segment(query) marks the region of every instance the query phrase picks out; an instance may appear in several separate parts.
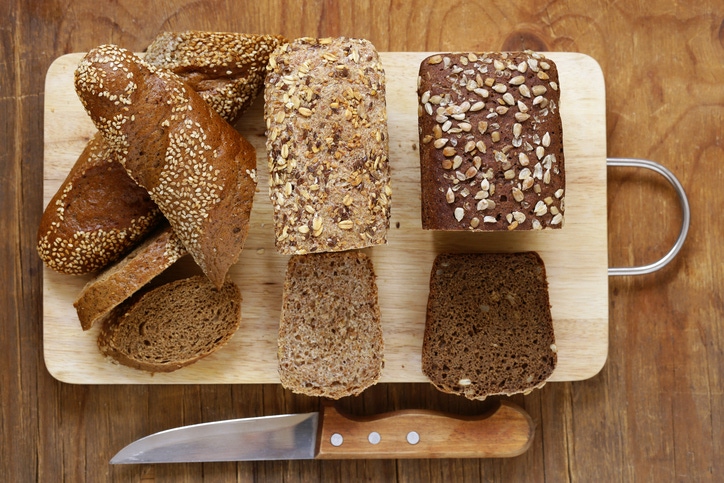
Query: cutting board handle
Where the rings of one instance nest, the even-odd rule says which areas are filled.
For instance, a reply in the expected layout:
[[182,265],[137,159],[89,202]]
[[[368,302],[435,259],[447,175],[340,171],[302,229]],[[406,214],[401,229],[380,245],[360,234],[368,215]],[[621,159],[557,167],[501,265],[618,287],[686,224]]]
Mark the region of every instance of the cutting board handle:
[[669,252],[656,262],[644,266],[628,267],[612,267],[608,269],[608,276],[642,275],[651,273],[661,269],[676,257],[682,247],[687,236],[690,223],[690,210],[688,198],[681,184],[675,175],[661,164],[649,160],[633,158],[607,158],[607,167],[631,167],[649,169],[663,176],[674,188],[679,198],[682,211],[682,223],[679,235],[675,243]]
[[534,437],[535,427],[529,415],[519,406],[504,400],[498,400],[491,410],[481,415],[470,417],[447,414],[428,410],[402,410],[364,418],[344,415],[333,406],[324,406],[318,433],[318,459],[373,459],[424,458],[467,458],[512,457],[524,453],[530,446]]

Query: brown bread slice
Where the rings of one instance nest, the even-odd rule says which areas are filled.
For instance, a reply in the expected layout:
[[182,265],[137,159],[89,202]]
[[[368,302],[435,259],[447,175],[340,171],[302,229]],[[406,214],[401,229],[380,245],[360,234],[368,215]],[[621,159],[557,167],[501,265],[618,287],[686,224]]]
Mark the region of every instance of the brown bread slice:
[[[118,158],[126,154],[113,151],[98,131],[89,142],[67,177],[44,211],[38,231],[37,250],[46,266],[62,273],[83,274],[101,269],[119,258],[153,230],[163,217],[145,190],[129,178]],[[227,121],[234,122],[247,110],[263,87],[265,69],[270,53],[285,40],[280,36],[194,31],[184,32],[163,32],[151,43],[144,58],[148,63],[175,73],[185,81]]]
[[296,393],[338,399],[345,396],[356,395],[379,380],[384,364],[383,354],[384,348],[376,282],[371,260],[361,252],[353,251],[292,256],[289,261],[284,286],[283,301],[278,343],[279,372],[282,385]]
[[74,303],[83,331],[91,328],[93,324],[104,318],[118,305],[130,297],[148,283],[157,275],[170,266],[187,253],[185,249],[168,224],[164,223],[161,227],[124,258],[107,268],[95,278],[86,284]]
[[422,352],[422,370],[436,387],[441,391],[480,400],[492,395],[508,395],[527,392],[543,386],[556,366],[557,356],[549,300],[547,280],[543,260],[534,252],[518,253],[476,254],[439,254],[432,267],[427,313]]
[[274,211],[276,247],[281,254],[298,254],[346,250],[384,244],[389,226],[391,193],[388,157],[388,141],[384,70],[374,46],[367,40],[342,38],[313,39],[303,38],[281,46],[271,55],[265,89],[265,118],[267,125],[267,151],[271,180],[270,195]]
[[195,276],[163,285],[130,300],[117,308],[109,318],[105,320],[98,339],[99,348],[103,354],[126,366],[150,372],[171,372],[194,363],[224,346],[238,328],[241,317],[241,293],[233,281],[227,280],[219,290],[205,276]]
[[249,217],[256,185],[256,156],[253,146],[206,104],[203,99],[176,76],[164,70],[157,70],[126,50],[112,45],[105,45],[91,50],[78,65],[75,77],[76,91],[92,119],[112,148],[127,154],[119,159],[129,175],[150,194],[188,251],[210,280],[221,287],[230,266],[237,261],[248,231]]

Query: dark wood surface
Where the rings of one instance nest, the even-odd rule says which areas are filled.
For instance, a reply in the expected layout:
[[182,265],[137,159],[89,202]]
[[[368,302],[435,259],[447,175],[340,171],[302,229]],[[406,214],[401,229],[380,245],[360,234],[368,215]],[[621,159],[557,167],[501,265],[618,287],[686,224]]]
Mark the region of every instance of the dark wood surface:
[[[724,250],[722,245],[724,198],[724,4],[714,0],[694,2],[525,1],[516,6],[508,2],[222,2],[121,0],[112,2],[93,0],[26,2],[0,1],[0,63],[0,274],[0,481],[357,481],[714,481],[724,479],[724,339]],[[109,466],[109,458],[124,445],[149,433],[181,425],[229,418],[314,410],[320,402],[286,392],[277,385],[193,386],[75,386],[56,382],[43,364],[41,263],[35,251],[36,231],[42,207],[44,73],[56,56],[111,42],[139,51],[160,31],[191,29],[279,33],[288,37],[345,35],[370,39],[380,51],[506,50],[523,48],[582,52],[597,58],[606,77],[608,155],[650,158],[665,165],[677,175],[689,194],[693,216],[688,240],[676,261],[653,275],[610,279],[610,349],[607,364],[597,376],[585,381],[551,384],[529,395],[511,398],[526,409],[536,424],[535,440],[527,453],[511,459],[320,461]],[[651,262],[664,254],[677,236],[681,215],[673,189],[654,175],[618,168],[608,170],[609,254],[612,267]],[[383,384],[341,404],[344,409],[360,414],[419,407],[469,414],[481,413],[485,405],[443,395],[426,384]]]

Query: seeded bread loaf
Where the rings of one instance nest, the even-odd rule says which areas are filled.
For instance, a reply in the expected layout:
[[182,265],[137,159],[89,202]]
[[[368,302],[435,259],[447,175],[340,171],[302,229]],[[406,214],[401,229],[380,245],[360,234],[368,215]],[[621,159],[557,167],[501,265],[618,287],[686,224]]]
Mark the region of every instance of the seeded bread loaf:
[[164,32],[157,36],[147,49],[144,60],[152,65],[172,71],[176,74],[193,89],[215,110],[230,123],[235,122],[252,103],[262,89],[269,57],[276,47],[286,42],[282,36],[235,33],[196,31],[185,31],[181,32]]
[[126,50],[112,45],[106,45],[91,50],[80,63],[75,74],[76,90],[84,106],[112,149],[127,153],[120,161],[136,183],[145,188],[169,222],[184,246],[211,281],[219,287],[223,284],[228,269],[238,258],[248,231],[248,224],[256,182],[256,160],[254,147],[204,102],[202,98],[176,76],[166,71],[156,69]]
[[241,318],[241,293],[233,281],[227,280],[219,290],[205,276],[196,276],[166,284],[131,299],[119,307],[105,320],[98,338],[98,345],[103,354],[126,366],[150,372],[171,372],[189,365],[214,352],[226,344],[238,328]]
[[557,361],[557,353],[550,309],[548,289],[544,263],[535,252],[503,254],[439,254],[432,268],[422,352],[422,370],[434,385],[443,392],[462,395],[469,399],[481,400],[493,395],[508,395],[527,392],[543,386],[555,368]]
[[182,245],[168,224],[164,223],[140,245],[124,258],[104,270],[95,278],[87,283],[74,303],[83,330],[89,330],[96,321],[103,320],[114,308],[127,299],[187,253]]
[[[88,144],[43,214],[39,228],[37,248],[41,258],[49,268],[63,273],[80,274],[96,271],[115,261],[147,235],[163,219],[160,212],[145,190],[128,177],[118,158],[125,155],[110,148],[100,133],[96,133]],[[148,63],[175,73],[185,81],[228,122],[235,122],[251,104],[262,88],[266,65],[270,54],[284,39],[278,36],[190,31],[177,33],[165,31],[151,43],[144,58]]]
[[422,224],[424,229],[489,231],[498,230],[531,230],[562,227],[564,220],[565,175],[562,127],[559,108],[559,89],[557,68],[554,62],[535,52],[508,53],[445,53],[427,57],[420,65],[418,90],[420,147]]
[[278,343],[279,373],[282,385],[296,393],[337,399],[345,396],[356,395],[377,382],[384,366],[383,353],[384,348],[376,282],[371,260],[361,252],[351,251],[294,256],[289,259],[284,288]]
[[377,53],[371,43],[365,40],[341,38],[314,39],[302,38],[280,47],[271,55],[265,86],[265,118],[267,126],[267,150],[270,173],[270,195],[274,211],[276,246],[279,253],[292,254],[345,250],[384,244],[389,226],[391,191],[389,183],[388,146],[384,71]]
[[115,261],[152,230],[163,217],[145,189],[141,188],[129,177],[113,152],[108,150],[104,139],[99,132],[91,139],[59,189],[47,205],[39,224],[37,247],[40,257],[49,268],[65,274],[82,274],[96,271]]

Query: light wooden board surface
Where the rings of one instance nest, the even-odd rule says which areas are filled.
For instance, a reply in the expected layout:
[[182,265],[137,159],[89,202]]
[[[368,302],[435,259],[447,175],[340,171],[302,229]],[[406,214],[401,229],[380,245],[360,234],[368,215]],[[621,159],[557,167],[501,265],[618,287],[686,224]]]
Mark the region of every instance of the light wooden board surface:
[[[558,365],[549,381],[582,380],[593,376],[604,366],[608,349],[608,287],[605,87],[602,73],[595,59],[576,53],[549,53],[559,69],[566,169],[566,226],[561,230],[539,232],[481,233],[446,233],[422,231],[420,218],[416,80],[419,63],[427,53],[380,53],[386,71],[390,158],[393,190],[391,227],[387,245],[368,249],[377,273],[385,346],[385,368],[380,382],[423,382],[427,380],[419,368],[430,268],[436,254],[445,251],[538,251],[546,265],[558,351]],[[241,289],[244,300],[240,329],[225,347],[200,362],[169,374],[148,374],[111,363],[100,355],[96,345],[98,327],[83,332],[71,303],[91,276],[67,276],[43,268],[43,330],[45,363],[52,376],[64,382],[80,384],[277,383],[276,342],[284,276],[288,257],[276,254],[273,243],[272,213],[267,190],[265,139],[261,97],[236,127],[256,147],[259,179],[248,239],[238,263],[229,272]],[[48,203],[95,130],[73,90],[73,71],[83,54],[68,54],[57,59],[50,67],[46,78],[44,127],[45,131],[44,204]]]

